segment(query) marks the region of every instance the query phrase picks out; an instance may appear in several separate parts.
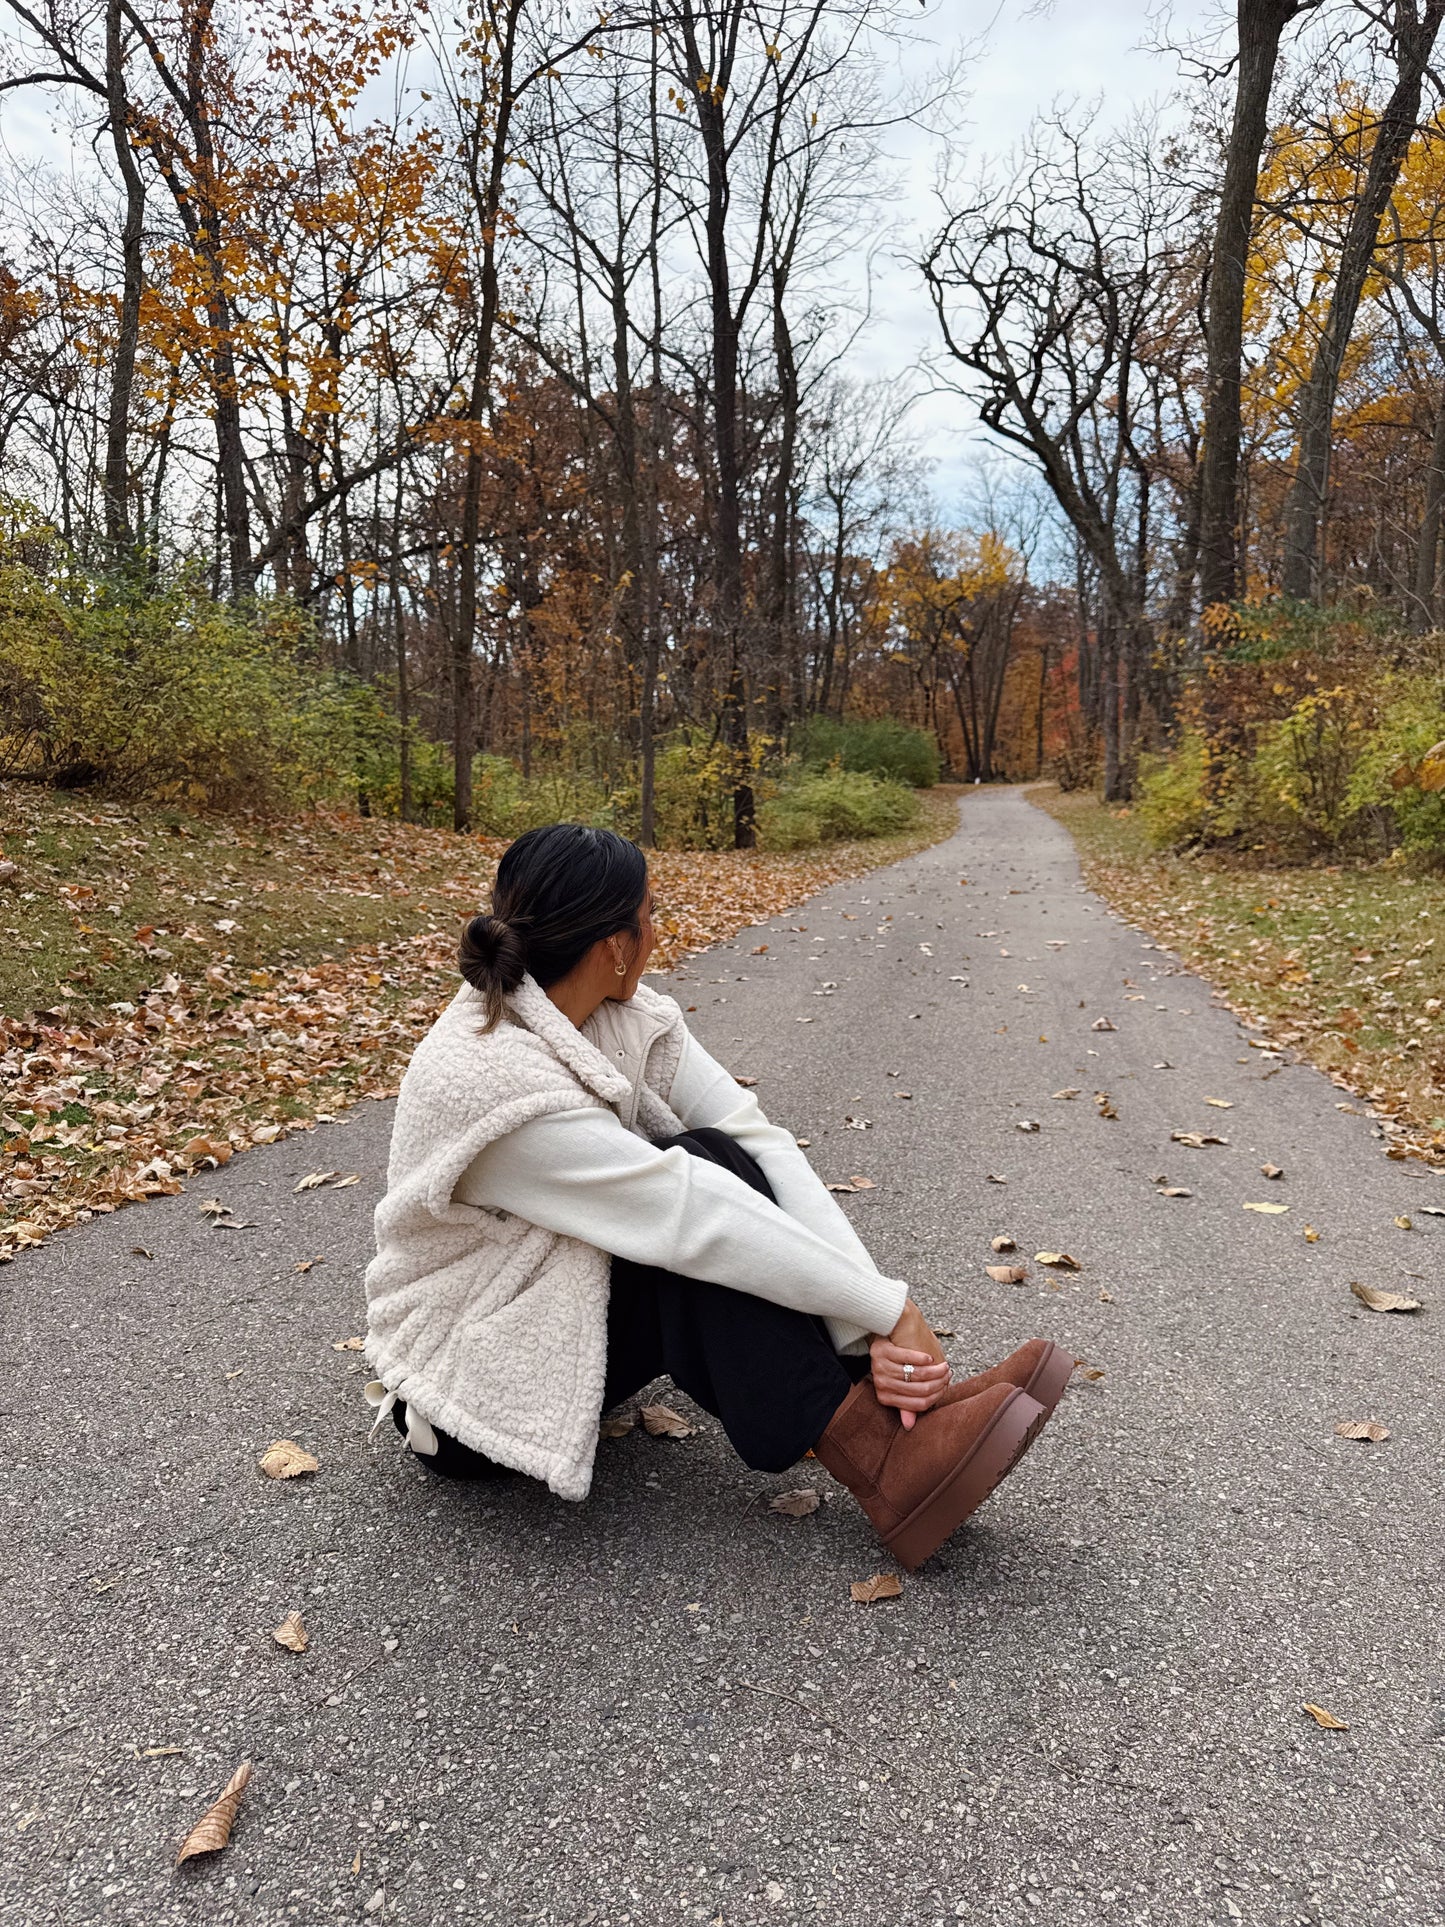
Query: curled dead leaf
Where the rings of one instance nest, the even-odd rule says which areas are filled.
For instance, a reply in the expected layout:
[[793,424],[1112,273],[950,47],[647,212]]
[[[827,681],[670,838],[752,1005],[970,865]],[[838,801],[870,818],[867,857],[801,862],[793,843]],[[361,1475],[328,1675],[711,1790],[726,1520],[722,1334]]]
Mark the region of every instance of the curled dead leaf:
[[1103,1379],[1105,1375],[1104,1368],[1093,1365],[1083,1358],[1076,1358],[1075,1363],[1078,1374],[1084,1380],[1090,1382],[1097,1382]]
[[894,1573],[878,1573],[865,1580],[852,1582],[850,1586],[850,1598],[855,1603],[871,1603],[879,1600],[900,1597],[902,1590],[901,1579]]
[[987,1275],[995,1282],[1012,1285],[1024,1282],[1027,1276],[1026,1267],[1019,1265],[986,1265],[984,1268]]
[[1165,1186],[1160,1188],[1158,1195],[1169,1198],[1188,1198],[1194,1195],[1190,1188],[1179,1186]]
[[1061,1251],[1039,1251],[1034,1254],[1036,1262],[1053,1268],[1077,1272],[1082,1269],[1080,1262],[1069,1253]]
[[1028,1134],[1040,1132],[1041,1125],[1035,1120],[1025,1119],[1016,1122],[1015,1128],[1021,1132]]
[[1216,1108],[1227,1109],[1235,1107],[1232,1100],[1225,1100],[1213,1097],[1206,1097],[1204,1101],[1208,1105]]
[[854,1174],[850,1176],[849,1182],[855,1191],[859,1191],[876,1188],[876,1182],[868,1177]]
[[1396,1215],[1393,1221],[1396,1228],[1407,1231],[1414,1229],[1411,1219],[1405,1215]]
[[1284,1173],[1282,1168],[1269,1162],[1260,1167],[1261,1172],[1267,1179],[1276,1180],[1283,1179]]
[[1113,1032],[1118,1028],[1108,1016],[1102,1016],[1092,1022],[1091,1029],[1096,1032]]
[[1320,1241],[1320,1234],[1312,1225],[1306,1224],[1303,1228],[1302,1234],[1305,1241],[1312,1244]]
[[1242,1205],[1243,1209],[1264,1215],[1281,1215],[1287,1213],[1291,1207],[1286,1204],[1267,1201],[1245,1201]]
[[635,1408],[604,1417],[599,1424],[599,1438],[611,1440],[623,1437],[635,1429],[638,1415]]
[[809,1515],[819,1509],[821,1502],[818,1492],[812,1488],[801,1488],[777,1495],[770,1502],[770,1510],[789,1517],[797,1518]]
[[1382,1313],[1392,1312],[1411,1313],[1423,1308],[1422,1303],[1405,1295],[1383,1291],[1375,1287],[1352,1281],[1350,1287],[1352,1294],[1370,1310]]
[[1341,1421],[1334,1426],[1335,1435],[1344,1439],[1374,1442],[1382,1442],[1392,1437],[1389,1428],[1377,1421]]
[[252,1769],[250,1760],[243,1760],[221,1794],[187,1835],[176,1855],[176,1866],[191,1857],[222,1850],[228,1842],[242,1798],[251,1776]]
[[365,1335],[354,1335],[340,1341],[333,1341],[331,1349],[337,1352],[360,1352],[365,1349]]
[[1012,1251],[1016,1249],[1016,1241],[1010,1234],[999,1234],[991,1239],[991,1249],[997,1253]]
[[693,1435],[696,1429],[676,1411],[664,1405],[656,1404],[641,1407],[641,1415],[646,1431],[653,1436],[682,1439]]
[[287,1614],[281,1623],[272,1630],[271,1637],[275,1642],[296,1654],[306,1653],[309,1645],[309,1636],[300,1611],[293,1610]]
[[291,1440],[277,1440],[270,1445],[259,1461],[259,1467],[268,1478],[284,1480],[319,1471],[318,1459]]
[[1315,1703],[1305,1702],[1302,1710],[1310,1714],[1320,1728],[1327,1730],[1338,1731],[1348,1730],[1348,1723],[1340,1719],[1323,1707]]
[[1079,1087],[1067,1087],[1050,1094],[1054,1100],[1063,1101],[1071,1100],[1082,1094]]

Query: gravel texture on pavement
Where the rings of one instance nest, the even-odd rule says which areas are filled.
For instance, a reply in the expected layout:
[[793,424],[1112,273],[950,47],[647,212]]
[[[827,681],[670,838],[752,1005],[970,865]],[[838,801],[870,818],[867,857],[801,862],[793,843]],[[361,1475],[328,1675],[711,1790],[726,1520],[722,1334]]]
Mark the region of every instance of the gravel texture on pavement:
[[[853,1605],[849,1582],[892,1569],[853,1502],[811,1460],[778,1479],[749,1473],[705,1414],[694,1437],[604,1441],[590,1501],[570,1506],[521,1478],[474,1489],[431,1482],[387,1424],[368,1446],[363,1360],[335,1346],[361,1331],[371,1211],[383,1185],[390,1105],[248,1155],[169,1199],[76,1229],[4,1269],[5,1724],[0,1772],[0,1920],[36,1926],[534,1922],[559,1927],[820,1921],[832,1927],[1203,1922],[1418,1927],[1445,1910],[1445,1504],[1445,1216],[1445,1175],[1388,1160],[1368,1116],[1323,1077],[1268,1051],[1175,962],[1083,889],[1067,835],[1015,791],[967,796],[953,839],[824,893],[655,981],[689,1007],[696,1032],[802,1138],[825,1180],[873,1179],[844,1202],[883,1269],[909,1277],[960,1367],[973,1370],[1040,1332],[1086,1360],[1048,1431],[990,1502],[893,1600]],[[228,1850],[172,1870],[176,1845],[244,1757],[255,1767]],[[270,1482],[256,1460],[282,1437],[317,1455],[315,1476]],[[1372,1314],[1349,1291],[1354,1280],[1424,1299],[1422,1313]],[[996,1234],[1016,1239],[1024,1284],[989,1279]],[[777,1515],[768,1500],[805,1484],[824,1498],[809,1517]],[[299,1610],[310,1649],[284,1651],[270,1631]],[[1339,1439],[1337,1421],[1385,1423],[1387,1442]],[[333,1167],[359,1184],[294,1192],[302,1176]],[[217,1229],[196,1207],[213,1195],[248,1228]],[[1046,1248],[1076,1257],[1077,1273],[1034,1262]],[[1348,1723],[1322,1731],[1306,1701]]]

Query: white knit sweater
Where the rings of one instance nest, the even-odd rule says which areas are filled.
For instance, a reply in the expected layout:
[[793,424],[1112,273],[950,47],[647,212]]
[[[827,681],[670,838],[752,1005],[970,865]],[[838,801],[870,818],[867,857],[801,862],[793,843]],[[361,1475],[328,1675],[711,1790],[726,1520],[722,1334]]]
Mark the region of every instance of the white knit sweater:
[[[858,1347],[869,1331],[890,1330],[901,1313],[907,1286],[879,1274],[848,1221],[792,1139],[691,1038],[677,1002],[642,985],[627,1003],[607,1001],[579,1031],[528,975],[495,1031],[480,1034],[481,1000],[465,986],[419,1046],[403,1081],[393,1132],[387,1192],[376,1212],[377,1255],[368,1269],[368,1353],[379,1378],[369,1395],[387,1408],[399,1394],[410,1410],[487,1456],[543,1479],[563,1497],[582,1498],[588,1490],[605,1374],[609,1254],[615,1252],[825,1315],[839,1347]],[[703,1123],[727,1130],[757,1157],[779,1200],[777,1206],[718,1167],[649,1141]]]

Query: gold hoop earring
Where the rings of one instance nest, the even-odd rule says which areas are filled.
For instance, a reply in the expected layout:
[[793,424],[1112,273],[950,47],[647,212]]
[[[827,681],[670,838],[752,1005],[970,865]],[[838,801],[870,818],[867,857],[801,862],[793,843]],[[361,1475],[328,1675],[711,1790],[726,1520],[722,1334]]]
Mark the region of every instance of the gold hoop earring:
[[625,977],[628,967],[624,964],[619,964],[614,967],[614,974],[620,977]]

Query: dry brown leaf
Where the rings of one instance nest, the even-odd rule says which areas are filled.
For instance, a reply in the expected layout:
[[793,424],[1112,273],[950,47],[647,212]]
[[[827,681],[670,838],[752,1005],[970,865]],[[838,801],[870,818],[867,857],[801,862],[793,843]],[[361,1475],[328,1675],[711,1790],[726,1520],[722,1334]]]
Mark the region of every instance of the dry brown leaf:
[[1422,1302],[1400,1294],[1383,1291],[1375,1287],[1352,1281],[1350,1288],[1353,1295],[1368,1308],[1376,1312],[1413,1313],[1423,1308]]
[[1015,1238],[1008,1234],[999,1234],[991,1239],[991,1249],[997,1253],[1012,1251],[1017,1248]]
[[1260,1167],[1261,1172],[1267,1179],[1276,1180],[1283,1179],[1284,1173],[1282,1168],[1269,1162]]
[[825,1185],[828,1191],[836,1193],[850,1194],[856,1191],[857,1187],[850,1180],[845,1182],[839,1181],[830,1181]]
[[1423,1215],[1439,1217],[1445,1217],[1445,1207],[1430,1205],[1426,1205],[1418,1207]]
[[1028,1134],[1039,1132],[1041,1128],[1040,1124],[1034,1120],[1025,1119],[1016,1122],[1015,1128],[1021,1132]]
[[876,1182],[869,1177],[857,1175],[851,1175],[849,1181],[854,1190],[859,1191],[876,1188]]
[[1305,1241],[1312,1244],[1320,1241],[1320,1234],[1312,1225],[1306,1224],[1303,1228],[1302,1235]]
[[1393,1220],[1395,1227],[1406,1231],[1413,1230],[1413,1225],[1412,1221],[1407,1215],[1397,1215]]
[[1344,1439],[1374,1442],[1382,1442],[1392,1437],[1389,1428],[1377,1421],[1341,1421],[1334,1426],[1335,1435]]
[[1287,1213],[1291,1208],[1288,1204],[1266,1201],[1247,1201],[1242,1204],[1243,1209],[1265,1215],[1281,1215]]
[[902,1585],[898,1575],[891,1573],[878,1573],[866,1580],[852,1582],[850,1586],[850,1598],[855,1603],[868,1603],[901,1596]]
[[794,1518],[806,1516],[816,1511],[821,1503],[819,1493],[812,1488],[800,1488],[776,1496],[770,1502],[770,1510]]
[[1027,1276],[1026,1267],[1019,1265],[986,1265],[984,1268],[988,1276],[995,1282],[1003,1284],[1016,1284],[1024,1282]]
[[1315,1703],[1305,1702],[1302,1707],[1315,1721],[1319,1727],[1326,1730],[1339,1731],[1348,1730],[1348,1723],[1340,1719],[1323,1707]]
[[1104,1368],[1098,1367],[1081,1358],[1076,1358],[1075,1364],[1080,1377],[1089,1382],[1097,1382],[1103,1379],[1105,1375]]
[[1169,1198],[1188,1198],[1194,1195],[1190,1188],[1179,1186],[1166,1186],[1159,1189],[1159,1195]]
[[321,1187],[340,1174],[334,1171],[314,1171],[306,1175],[295,1185],[293,1195]]
[[200,1201],[197,1208],[200,1215],[215,1217],[231,1215],[231,1208],[215,1197]]
[[1054,1100],[1065,1101],[1071,1100],[1082,1094],[1079,1087],[1067,1087],[1050,1094]]
[[331,1348],[337,1352],[360,1352],[365,1349],[365,1335],[354,1335],[344,1340],[333,1342]]
[[271,1638],[278,1644],[297,1654],[305,1653],[309,1645],[309,1637],[300,1611],[293,1610],[287,1614],[281,1623],[272,1630]]
[[1036,1262],[1050,1267],[1076,1272],[1082,1269],[1080,1262],[1066,1251],[1039,1251],[1034,1254]]
[[1093,1022],[1091,1029],[1096,1032],[1113,1032],[1117,1027],[1108,1016],[1102,1016]]
[[636,1428],[638,1413],[633,1409],[603,1417],[599,1425],[599,1438],[611,1440],[623,1437]]
[[1213,1097],[1206,1097],[1204,1101],[1208,1105],[1217,1108],[1226,1109],[1233,1108],[1234,1104],[1232,1100],[1224,1100]]
[[319,1461],[313,1456],[291,1440],[278,1440],[271,1444],[258,1462],[260,1468],[267,1477],[280,1481],[319,1471]]
[[681,1439],[692,1436],[696,1428],[670,1407],[658,1404],[641,1407],[642,1421],[648,1433],[654,1436]]
[[176,1856],[176,1866],[192,1857],[221,1850],[226,1846],[244,1793],[251,1776],[252,1769],[250,1760],[243,1760],[221,1794],[187,1835]]
[[1109,1094],[1105,1092],[1095,1092],[1095,1102],[1098,1114],[1102,1117],[1108,1119],[1117,1119],[1119,1114]]

